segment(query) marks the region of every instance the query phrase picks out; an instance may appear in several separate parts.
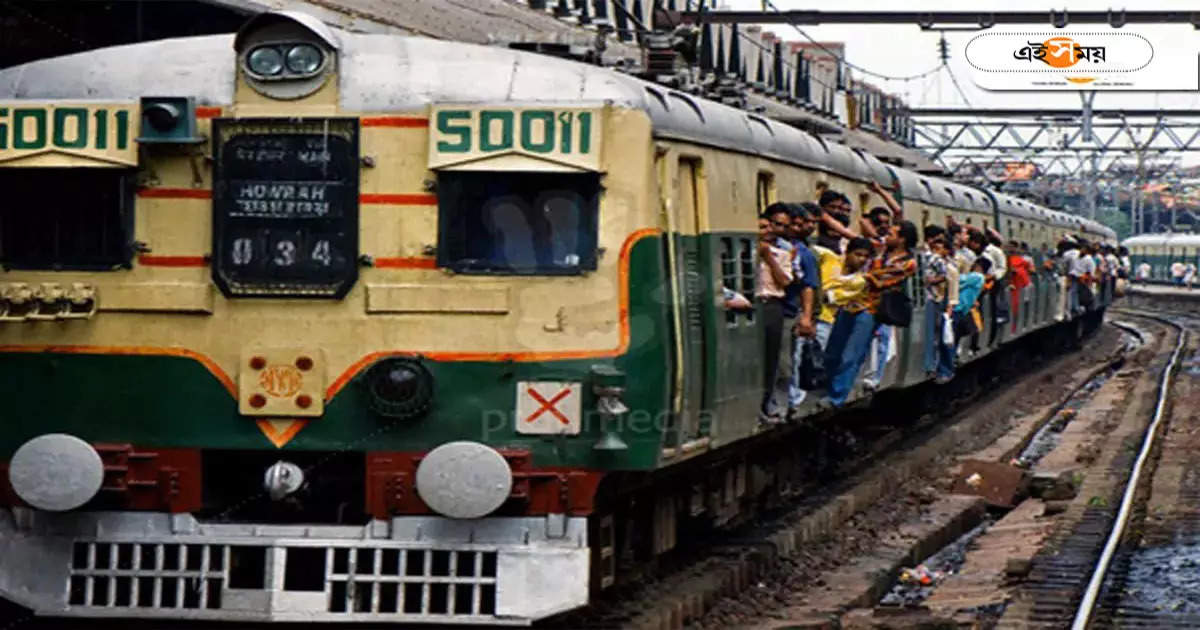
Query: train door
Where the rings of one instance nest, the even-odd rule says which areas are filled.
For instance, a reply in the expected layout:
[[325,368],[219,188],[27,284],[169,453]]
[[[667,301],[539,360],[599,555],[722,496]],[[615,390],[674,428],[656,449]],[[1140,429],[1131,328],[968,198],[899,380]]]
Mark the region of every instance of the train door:
[[703,223],[702,212],[706,195],[702,165],[699,159],[680,157],[676,165],[674,183],[674,203],[667,221],[673,245],[667,254],[673,256],[674,284],[673,294],[674,340],[673,416],[667,441],[667,446],[678,446],[708,434],[712,430],[705,411],[708,406],[707,376],[708,348],[706,330],[711,324],[711,308],[706,308],[706,299],[711,304],[711,297],[706,290],[706,279],[713,275],[701,251],[700,237]]

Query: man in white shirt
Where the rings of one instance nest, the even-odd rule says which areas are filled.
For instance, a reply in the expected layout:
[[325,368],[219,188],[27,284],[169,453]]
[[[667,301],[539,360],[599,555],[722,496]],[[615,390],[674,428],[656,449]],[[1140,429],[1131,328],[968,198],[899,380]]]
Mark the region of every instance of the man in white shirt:
[[1184,281],[1184,276],[1186,272],[1186,266],[1181,262],[1177,261],[1171,265],[1170,269],[1173,280],[1176,285],[1182,285]]
[[1080,244],[1077,254],[1072,261],[1069,273],[1070,278],[1075,290],[1075,308],[1077,313],[1081,313],[1090,307],[1093,296],[1089,285],[1096,272],[1096,265],[1091,253],[1089,244],[1085,242]]
[[1147,283],[1151,277],[1152,268],[1150,264],[1146,262],[1143,262],[1138,265],[1137,279],[1143,283]]
[[758,281],[756,285],[755,298],[761,304],[762,326],[765,336],[764,359],[764,388],[760,421],[769,424],[782,422],[782,414],[769,407],[775,391],[777,375],[781,372],[788,375],[791,363],[791,352],[781,352],[785,340],[791,339],[791,323],[785,325],[784,304],[787,287],[795,281],[792,244],[785,239],[791,220],[786,204],[778,203],[770,205],[759,218],[758,265]]
[[1073,316],[1078,310],[1078,293],[1072,272],[1076,262],[1080,256],[1077,242],[1067,236],[1064,240],[1066,250],[1062,255],[1063,270],[1067,296],[1067,308],[1066,315]]
[[1111,300],[1115,295],[1116,280],[1120,277],[1121,263],[1115,252],[1113,247],[1109,245],[1104,245],[1103,249],[1107,275],[1105,279],[1105,290],[1107,299]]

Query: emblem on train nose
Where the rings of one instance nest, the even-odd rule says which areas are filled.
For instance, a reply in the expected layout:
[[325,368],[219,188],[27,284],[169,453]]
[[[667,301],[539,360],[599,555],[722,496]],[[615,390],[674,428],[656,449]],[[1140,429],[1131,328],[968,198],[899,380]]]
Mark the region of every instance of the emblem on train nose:
[[298,393],[303,383],[303,377],[299,369],[290,365],[272,365],[263,369],[259,377],[259,384],[263,391],[273,397],[288,397]]

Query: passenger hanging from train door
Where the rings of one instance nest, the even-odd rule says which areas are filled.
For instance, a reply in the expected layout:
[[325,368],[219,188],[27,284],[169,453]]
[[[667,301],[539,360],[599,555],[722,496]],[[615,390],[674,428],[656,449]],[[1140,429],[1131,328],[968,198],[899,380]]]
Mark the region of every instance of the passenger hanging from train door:
[[936,370],[936,325],[937,321],[936,310],[931,304],[937,298],[939,286],[944,289],[946,280],[946,267],[954,264],[934,251],[934,242],[939,239],[945,241],[947,237],[946,230],[936,225],[925,225],[922,231],[922,241],[918,253],[918,270],[922,273],[926,302],[924,313],[924,327],[923,366],[926,376],[932,378]]
[[[996,288],[1003,276],[996,273],[1006,271],[1002,268],[998,269],[997,257],[992,256],[988,249],[989,245],[987,237],[980,231],[971,231],[967,237],[968,246],[978,258],[985,257],[989,260],[989,271],[985,278],[983,294],[992,311],[991,317],[992,331],[989,341],[989,346],[994,340],[999,327],[1003,322],[998,322],[998,310],[996,296],[997,292]],[[1006,264],[1002,252],[999,257],[1000,265]],[[973,338],[972,351],[978,351],[974,340]]]
[[954,220],[952,216],[946,215],[946,230],[948,237],[948,246],[953,252],[953,260],[957,266],[960,276],[968,274],[977,255],[967,246],[967,239],[968,233],[965,228]]
[[[799,421],[799,407],[807,397],[807,390],[801,386],[800,368],[807,356],[810,360],[808,365],[813,366],[812,357],[823,354],[815,337],[816,310],[820,308],[821,278],[816,256],[808,246],[808,239],[816,227],[820,211],[816,204],[807,202],[790,206],[791,214],[790,238],[794,254],[794,269],[798,276],[788,288],[789,297],[795,299],[794,306],[797,311],[793,316],[795,323],[792,330],[792,368],[789,375],[788,408],[786,419],[790,422]],[[809,381],[820,380],[811,374]]]
[[818,205],[821,210],[818,223],[823,228],[837,235],[839,239],[850,239],[859,236],[849,229],[851,212],[848,198],[840,192],[825,188],[820,194]]
[[1117,248],[1106,244],[1105,247],[1105,257],[1109,271],[1109,283],[1108,296],[1110,301],[1115,299],[1124,291],[1118,291],[1118,285],[1126,276],[1119,257]]
[[1090,245],[1085,241],[1080,241],[1076,253],[1072,258],[1071,269],[1071,281],[1075,291],[1075,305],[1073,315],[1079,315],[1090,309],[1094,301],[1094,295],[1091,288],[1091,280],[1096,271],[1095,262],[1090,253]]
[[782,414],[770,407],[775,389],[776,377],[780,369],[787,369],[781,363],[785,360],[790,366],[790,354],[785,358],[781,350],[785,342],[785,331],[790,340],[790,326],[784,327],[784,303],[787,288],[794,280],[791,245],[786,239],[790,222],[786,204],[776,203],[769,206],[759,218],[758,263],[758,276],[755,294],[757,301],[761,303],[762,325],[764,332],[763,361],[763,392],[760,408],[760,421],[767,425],[782,422]]
[[1064,239],[1055,243],[1055,250],[1047,250],[1042,262],[1043,270],[1047,279],[1056,288],[1054,301],[1052,305],[1055,321],[1061,321],[1065,318],[1068,296],[1067,276],[1063,256],[1067,249],[1067,243]]
[[999,338],[999,332],[1003,326],[1012,319],[1009,301],[1009,293],[1008,289],[1009,277],[1008,258],[1002,247],[1003,240],[999,232],[985,226],[985,231],[987,242],[984,251],[992,264],[990,275],[992,285],[989,291],[989,296],[992,306],[992,327],[989,333],[988,345],[993,346]]
[[1009,240],[1007,250],[1007,260],[1010,271],[1009,277],[1011,314],[1011,332],[1016,333],[1018,328],[1025,289],[1031,284],[1032,266],[1025,257],[1020,243],[1014,240]]
[[1042,258],[1042,252],[1035,249],[1028,242],[1019,242],[1022,256],[1025,260],[1030,279],[1030,284],[1024,288],[1022,297],[1025,316],[1025,325],[1031,325],[1034,317],[1039,309],[1037,305],[1038,297],[1043,279],[1039,272],[1039,265]]
[[848,241],[838,275],[823,281],[824,302],[836,309],[836,316],[825,347],[825,367],[829,379],[828,396],[823,400],[827,406],[840,407],[847,399],[868,352],[875,325],[874,316],[871,312],[869,290],[867,282],[867,267],[874,249],[869,239],[857,237]]
[[868,188],[885,203],[886,207],[882,206],[876,206],[870,209],[860,221],[859,225],[861,234],[874,242],[878,253],[882,254],[886,248],[885,241],[891,226],[904,219],[902,207],[888,191],[875,181],[868,182]]
[[933,254],[946,261],[944,269],[944,300],[925,303],[927,310],[933,309],[937,315],[934,333],[936,353],[935,371],[933,375],[936,383],[941,384],[949,382],[954,377],[957,342],[957,335],[951,334],[952,339],[947,340],[944,330],[948,324],[954,334],[954,325],[953,314],[960,300],[960,273],[953,261],[953,253],[948,239],[944,236],[935,239],[932,245]]
[[990,271],[991,263],[989,259],[981,256],[976,258],[968,272],[960,277],[959,301],[953,312],[955,332],[956,333],[955,352],[956,357],[962,337],[971,337],[969,352],[973,354],[979,352],[978,339],[982,329],[983,320],[980,311],[980,299],[985,289],[987,275]]
[[864,378],[864,387],[870,391],[876,390],[882,382],[887,364],[896,353],[896,345],[893,340],[895,327],[909,327],[913,313],[913,303],[906,289],[905,282],[916,274],[917,268],[915,250],[918,235],[916,226],[908,221],[901,221],[890,227],[886,242],[887,249],[883,255],[873,259],[867,276],[868,284],[871,290],[871,307],[875,317],[873,368]]
[[[842,255],[843,251],[841,232],[832,228],[823,220],[817,222],[817,239],[811,249],[817,260],[821,282],[820,294],[822,298],[830,288],[829,283],[841,275]],[[821,299],[821,307],[815,323],[815,338],[824,352],[826,348],[834,324],[838,307]],[[849,224],[849,215],[842,213],[836,208],[840,207],[840,194],[835,192],[834,201],[827,210],[823,210],[821,216],[830,216],[844,228]]]
[[1065,236],[1060,245],[1062,252],[1060,259],[1060,268],[1064,278],[1066,302],[1060,321],[1073,318],[1078,310],[1078,289],[1074,272],[1076,263],[1080,256],[1078,243],[1071,236]]
[[950,346],[944,342],[942,333],[945,322],[951,315],[952,303],[957,303],[959,275],[956,264],[951,260],[945,230],[935,225],[929,225],[923,230],[925,245],[929,250],[924,260],[919,265],[922,270],[925,287],[924,326],[924,344],[923,365],[927,377],[943,380],[953,377],[954,363],[952,354],[947,365],[943,357],[948,353]]
[[1134,272],[1129,250],[1124,246],[1120,246],[1117,251],[1119,257],[1121,269],[1124,275],[1122,276],[1128,281],[1132,281]]

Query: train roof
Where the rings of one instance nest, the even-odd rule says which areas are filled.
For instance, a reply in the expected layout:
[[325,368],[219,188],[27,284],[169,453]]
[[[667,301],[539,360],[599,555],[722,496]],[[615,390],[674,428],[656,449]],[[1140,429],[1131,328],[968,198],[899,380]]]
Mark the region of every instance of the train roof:
[[[722,105],[609,69],[525,51],[417,37],[355,33],[326,28],[338,44],[340,105],[344,110],[365,112],[414,110],[436,103],[609,103],[645,111],[652,120],[655,135],[766,156],[860,180],[875,179],[885,185],[892,180],[874,157],[858,155],[851,149],[758,114]],[[233,104],[236,73],[235,34],[168,39],[100,49],[72,55],[36,61],[0,71],[0,99],[136,100],[146,94],[190,95],[201,105],[223,106]]]
[[1142,246],[1190,247],[1200,247],[1200,234],[1182,233],[1154,233],[1134,236],[1124,240],[1121,244],[1127,247]]
[[[1050,211],[1028,202],[885,164],[868,153],[826,140],[762,115],[726,106],[605,68],[524,51],[418,37],[355,33],[320,25],[320,38],[336,43],[339,59],[339,96],[343,110],[366,112],[401,111],[448,103],[610,103],[647,112],[657,136],[759,155],[861,181],[874,181],[891,186],[894,175],[904,198],[950,207],[989,212],[999,203],[1001,212],[1015,216],[1052,218]],[[146,94],[190,95],[201,105],[223,106],[233,104],[236,74],[235,40],[262,19],[292,19],[312,30],[312,20],[303,14],[275,13],[249,21],[240,34],[175,38],[100,49],[62,57],[36,61],[0,71],[0,99],[57,99],[134,101]]]

